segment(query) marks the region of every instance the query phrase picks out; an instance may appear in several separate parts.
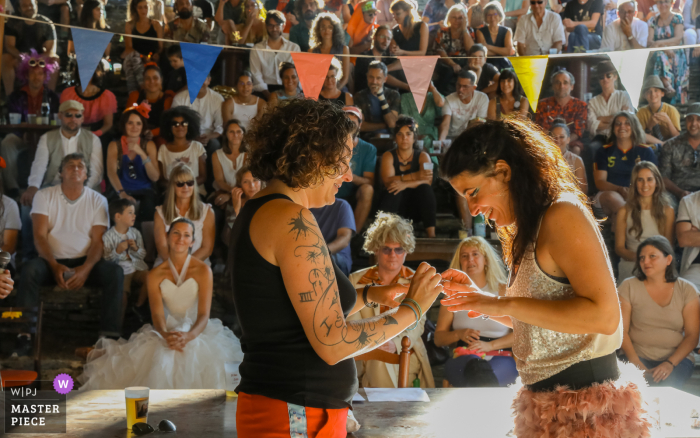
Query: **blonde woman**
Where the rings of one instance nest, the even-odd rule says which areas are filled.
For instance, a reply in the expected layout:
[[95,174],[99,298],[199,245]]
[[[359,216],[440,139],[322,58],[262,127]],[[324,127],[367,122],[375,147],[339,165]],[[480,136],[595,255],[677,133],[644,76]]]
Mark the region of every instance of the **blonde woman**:
[[195,229],[195,238],[192,248],[192,256],[210,265],[209,258],[213,251],[215,236],[215,218],[210,204],[205,204],[200,200],[196,178],[191,168],[183,163],[178,163],[173,167],[168,180],[168,184],[163,205],[157,206],[154,221],[154,232],[158,257],[154,266],[157,266],[168,259],[168,251],[167,236],[171,223],[179,217],[186,217],[194,223]]
[[617,282],[618,286],[626,279],[633,276],[633,270],[637,257],[637,250],[641,242],[652,236],[663,235],[669,242],[673,242],[675,213],[664,195],[665,189],[663,179],[656,165],[647,161],[641,161],[634,166],[631,176],[631,187],[626,203],[619,211],[616,219],[615,252],[620,258]]
[[[483,353],[496,350],[509,349],[513,344],[513,330],[495,321],[469,317],[467,312],[449,312],[446,307],[441,305],[434,338],[436,346],[462,346]],[[470,279],[484,292],[494,296],[503,295],[507,279],[506,271],[500,258],[492,246],[482,237],[474,236],[463,240],[457,248],[450,267],[467,273]],[[452,386],[459,387],[488,386],[506,386],[513,383],[518,375],[515,362],[512,356],[493,356],[487,361],[476,355],[465,355],[447,360],[445,367],[445,378]]]
[[[415,239],[411,222],[393,213],[378,212],[376,220],[367,229],[363,250],[375,255],[376,265],[350,274],[349,279],[355,288],[360,288],[367,284],[384,285],[398,284],[409,285],[415,271],[403,265],[407,255],[415,251]],[[421,336],[424,330],[425,315],[415,329],[401,333],[379,348],[390,353],[400,352],[402,337],[409,336],[414,353],[411,357],[409,372],[409,384],[418,378],[422,388],[431,388],[435,387],[432,371]],[[376,361],[356,362],[358,378],[362,387],[398,387],[398,366]],[[347,320],[358,320],[372,318],[386,311],[382,305],[374,308],[366,307],[352,316]]]

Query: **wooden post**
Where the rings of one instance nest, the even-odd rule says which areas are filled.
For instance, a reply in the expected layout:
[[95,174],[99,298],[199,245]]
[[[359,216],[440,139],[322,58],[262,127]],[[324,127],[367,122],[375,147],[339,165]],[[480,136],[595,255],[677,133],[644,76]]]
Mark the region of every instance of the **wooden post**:
[[399,367],[398,388],[409,388],[408,375],[410,366],[411,346],[411,339],[407,336],[402,337],[401,345],[402,349],[401,350],[399,362]]

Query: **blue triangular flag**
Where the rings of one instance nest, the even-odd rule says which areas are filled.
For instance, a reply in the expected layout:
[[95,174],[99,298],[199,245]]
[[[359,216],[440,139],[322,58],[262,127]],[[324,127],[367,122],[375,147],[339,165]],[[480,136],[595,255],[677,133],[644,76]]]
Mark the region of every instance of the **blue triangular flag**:
[[188,90],[191,104],[194,102],[201,87],[212,67],[222,49],[221,47],[200,44],[186,43],[180,43],[182,56],[186,73]]
[[113,34],[108,32],[97,31],[75,27],[71,29],[75,49],[81,87],[84,92],[97,67],[98,63],[103,56],[106,48],[112,38]]

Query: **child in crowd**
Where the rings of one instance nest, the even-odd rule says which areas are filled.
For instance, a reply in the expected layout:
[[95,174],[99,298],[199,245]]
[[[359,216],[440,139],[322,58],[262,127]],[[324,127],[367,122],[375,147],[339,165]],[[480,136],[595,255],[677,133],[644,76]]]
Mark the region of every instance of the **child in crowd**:
[[[109,212],[113,225],[103,236],[104,256],[106,260],[118,263],[124,271],[124,291],[122,307],[122,320],[127,306],[132,283],[137,283],[142,286],[136,304],[136,309],[140,308],[145,302],[147,298],[146,279],[148,272],[148,267],[144,261],[146,251],[140,231],[133,227],[136,217],[134,202],[128,199],[117,199],[109,204]],[[137,316],[143,313],[137,310]]]
[[174,44],[167,49],[167,56],[170,64],[173,70],[168,73],[165,83],[164,91],[172,91],[176,94],[182,90],[186,89],[187,85],[186,74],[181,49],[179,44]]

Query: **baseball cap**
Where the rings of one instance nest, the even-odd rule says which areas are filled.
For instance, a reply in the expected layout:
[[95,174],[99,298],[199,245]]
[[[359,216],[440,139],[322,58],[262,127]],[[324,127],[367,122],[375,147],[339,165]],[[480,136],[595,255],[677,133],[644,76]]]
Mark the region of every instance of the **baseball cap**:
[[354,115],[358,118],[361,123],[363,120],[362,112],[358,107],[354,106],[345,106],[343,109],[346,113]]
[[84,107],[81,103],[74,100],[67,100],[62,103],[59,107],[59,112],[65,112],[72,109],[72,110],[83,111],[84,111]]

